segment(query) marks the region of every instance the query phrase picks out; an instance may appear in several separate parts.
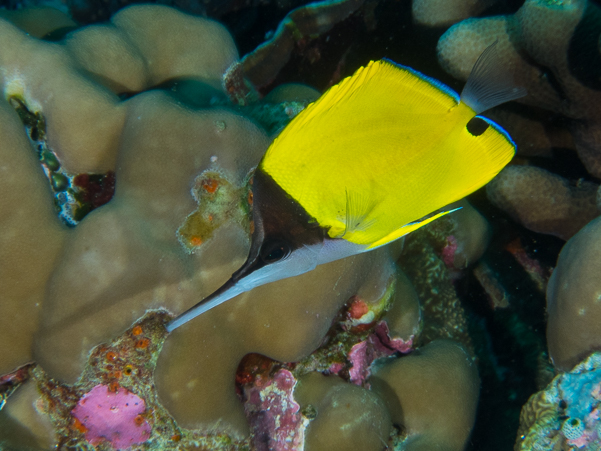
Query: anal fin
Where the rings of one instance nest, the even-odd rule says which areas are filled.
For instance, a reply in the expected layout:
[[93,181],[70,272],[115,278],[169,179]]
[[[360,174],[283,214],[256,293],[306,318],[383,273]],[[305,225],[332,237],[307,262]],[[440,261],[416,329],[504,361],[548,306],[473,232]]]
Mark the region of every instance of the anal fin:
[[382,238],[368,246],[366,250],[371,250],[381,246],[385,245],[402,237],[418,229],[443,216],[458,210],[462,208],[460,207],[449,210],[443,211],[428,217],[419,221],[409,223],[402,227],[394,231]]

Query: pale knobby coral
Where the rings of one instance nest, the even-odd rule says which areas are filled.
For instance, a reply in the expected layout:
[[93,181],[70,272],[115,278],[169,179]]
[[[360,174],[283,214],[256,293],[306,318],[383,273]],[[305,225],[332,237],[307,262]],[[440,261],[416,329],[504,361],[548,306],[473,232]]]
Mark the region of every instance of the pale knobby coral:
[[486,9],[495,4],[499,0],[412,0],[412,17],[417,24],[433,27],[447,26],[481,13]]
[[295,398],[299,403],[305,416],[309,416],[311,420],[306,430],[305,451],[347,450],[352,451],[381,451],[388,445],[392,428],[390,415],[384,402],[378,395],[371,391],[345,382],[337,376],[331,376],[327,377],[317,373],[310,373],[300,378],[294,393]]

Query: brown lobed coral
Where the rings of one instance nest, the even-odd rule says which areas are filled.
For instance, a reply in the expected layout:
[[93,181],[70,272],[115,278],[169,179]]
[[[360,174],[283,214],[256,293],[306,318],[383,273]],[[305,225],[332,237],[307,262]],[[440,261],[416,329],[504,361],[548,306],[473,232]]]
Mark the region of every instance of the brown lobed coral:
[[584,227],[566,243],[559,256],[557,265],[549,281],[547,292],[547,310],[548,314],[547,337],[550,357],[559,369],[566,371],[570,369],[590,353],[601,348],[601,308],[599,307],[601,299],[601,284],[598,276],[601,264],[599,257],[601,253],[601,219],[597,218]]
[[515,220],[533,231],[557,236],[565,240],[569,239],[591,220],[598,216],[599,212],[596,203],[598,185],[592,182],[582,181],[572,184],[564,178],[543,169],[532,166],[516,166],[506,167],[486,188],[487,196],[493,204],[510,215]]

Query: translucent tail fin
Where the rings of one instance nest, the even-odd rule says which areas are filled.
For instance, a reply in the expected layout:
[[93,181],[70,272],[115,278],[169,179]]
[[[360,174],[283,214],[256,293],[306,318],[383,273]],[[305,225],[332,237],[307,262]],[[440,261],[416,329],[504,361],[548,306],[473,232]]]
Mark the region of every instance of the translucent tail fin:
[[526,96],[527,92],[525,88],[515,86],[512,75],[499,57],[496,48],[497,40],[484,50],[477,60],[463,89],[460,98],[461,101],[472,109],[478,114],[500,104]]

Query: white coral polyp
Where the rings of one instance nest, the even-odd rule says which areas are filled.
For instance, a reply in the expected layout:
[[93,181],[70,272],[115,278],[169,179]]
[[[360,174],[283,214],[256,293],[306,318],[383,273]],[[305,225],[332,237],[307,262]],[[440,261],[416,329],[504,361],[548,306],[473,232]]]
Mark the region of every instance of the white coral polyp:
[[569,418],[564,421],[562,428],[562,434],[569,440],[575,440],[579,438],[583,435],[585,429],[585,425],[580,419],[576,418]]

